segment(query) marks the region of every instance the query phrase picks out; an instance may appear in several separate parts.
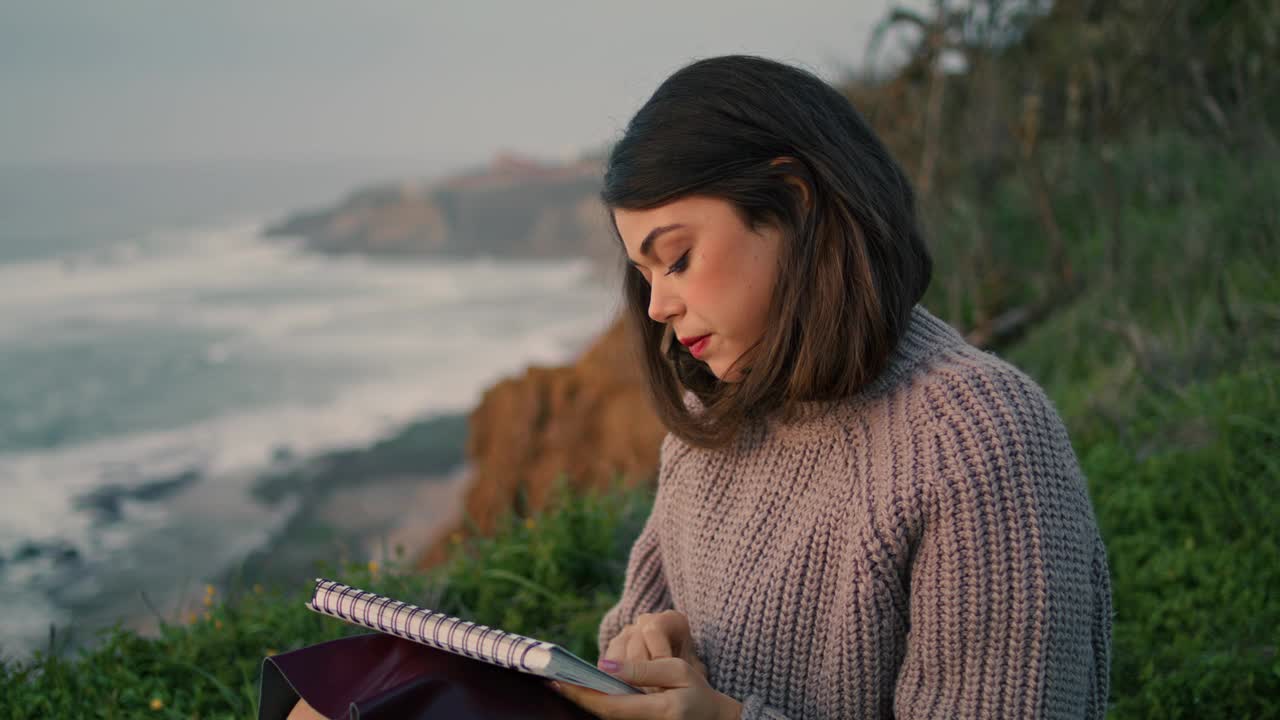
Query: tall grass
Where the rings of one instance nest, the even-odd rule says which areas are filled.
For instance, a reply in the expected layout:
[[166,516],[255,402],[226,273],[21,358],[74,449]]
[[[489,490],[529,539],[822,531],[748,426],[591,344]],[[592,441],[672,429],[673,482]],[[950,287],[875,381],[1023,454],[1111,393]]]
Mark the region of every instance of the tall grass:
[[[69,658],[43,651],[26,662],[0,662],[0,718],[256,718],[259,674],[263,657],[367,630],[304,609],[314,580],[310,575],[277,592],[255,587],[206,590],[208,610],[179,624],[162,623],[158,637],[143,637],[118,625],[101,633],[98,643]],[[317,565],[316,574],[494,626],[560,643],[575,653],[594,661],[598,621],[622,583],[627,551],[649,511],[651,498],[647,490],[616,487],[609,493],[572,496],[560,482],[558,511],[524,521],[508,516],[496,537],[460,542],[448,564],[430,573],[412,573],[398,563],[382,568],[375,564]]]
[[1276,531],[1280,508],[1280,374],[1273,368],[1233,373],[1191,385],[1168,397],[1148,396],[1125,437],[1115,436],[1081,447],[1081,461],[1087,476],[1110,559],[1116,615],[1113,631],[1112,717],[1189,718],[1280,717],[1280,656],[1276,655],[1280,624],[1280,544]]
[[[1280,718],[1280,543],[1275,528],[1280,525],[1280,261],[1280,166],[1274,146],[1246,156],[1237,149],[1173,132],[1140,137],[1092,156],[1066,144],[1041,149],[1056,170],[1054,188],[1055,218],[1070,241],[1066,256],[1082,286],[1000,353],[1041,382],[1064,418],[1086,475],[1110,558],[1115,608],[1111,718]],[[987,190],[970,189],[939,209],[934,221],[945,231],[937,249],[943,274],[959,267],[996,281],[949,292],[945,281],[932,289],[931,301],[965,319],[996,290],[1010,306],[1043,298],[1053,270],[1025,186],[1012,177]],[[962,227],[985,236],[982,242],[960,241]]]
[[[1114,147],[1110,159],[1081,157],[1064,146],[1055,187],[1056,210],[1082,288],[1001,353],[1042,383],[1066,420],[1090,487],[1111,564],[1115,610],[1111,718],[1280,718],[1280,542],[1280,337],[1280,166],[1274,152],[1249,159],[1181,135],[1161,135]],[[45,652],[26,662],[0,664],[0,718],[67,717],[245,718],[254,716],[261,657],[363,630],[305,610],[310,576],[279,593],[240,587],[210,594],[207,614],[162,627],[158,638],[145,638],[117,627],[72,659]],[[621,586],[627,551],[651,505],[645,489],[573,497],[561,485],[557,510],[526,520],[508,517],[495,537],[460,543],[448,565],[426,575],[364,565],[316,569],[345,582],[524,634],[553,640],[593,661],[596,627]],[[999,291],[1010,304],[1043,297],[1047,258],[1025,189],[1012,180],[991,189],[971,189],[940,206],[934,221],[941,284],[926,302],[936,309],[954,301],[961,317]],[[972,270],[995,280],[948,289],[945,278]],[[975,249],[964,236],[984,238]]]

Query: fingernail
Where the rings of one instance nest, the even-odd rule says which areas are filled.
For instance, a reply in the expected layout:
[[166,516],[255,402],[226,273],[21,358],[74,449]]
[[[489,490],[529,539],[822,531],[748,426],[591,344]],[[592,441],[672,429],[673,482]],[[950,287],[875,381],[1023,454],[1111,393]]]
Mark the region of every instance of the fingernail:
[[599,667],[606,672],[615,672],[620,669],[620,664],[617,662],[612,660],[602,659],[599,663]]
[[559,692],[561,688],[560,684],[556,681],[550,681],[546,684],[553,690]]

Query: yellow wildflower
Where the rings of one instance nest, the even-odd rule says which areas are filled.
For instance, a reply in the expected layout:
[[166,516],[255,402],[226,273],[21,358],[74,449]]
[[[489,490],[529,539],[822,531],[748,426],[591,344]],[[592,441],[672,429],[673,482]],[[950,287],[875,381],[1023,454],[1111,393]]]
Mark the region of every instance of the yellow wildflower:
[[195,612],[188,612],[186,620],[188,624],[193,624],[197,621],[197,617]]
[[222,629],[223,625],[222,621],[219,619],[215,621],[215,629],[218,630]]
[[255,583],[253,587],[253,592],[256,594],[262,594],[264,590],[262,585]]
[[164,705],[163,701],[158,697],[153,697],[150,702],[150,709],[154,711],[158,711],[163,709]]
[[274,648],[267,648],[266,650],[266,654],[268,657],[276,655],[278,652],[278,650]]
[[211,613],[207,611],[203,612],[203,616],[206,621],[210,621],[212,618]]
[[371,575],[377,575],[379,570],[379,565],[377,561],[371,560],[368,563],[368,569]]
[[534,529],[536,525],[535,521],[531,518],[527,518],[524,523],[525,528],[530,530]]
[[203,601],[204,607],[212,607],[213,603],[213,598],[206,596]]
[[215,587],[211,584],[207,584],[205,589],[206,597],[212,597],[216,592]]

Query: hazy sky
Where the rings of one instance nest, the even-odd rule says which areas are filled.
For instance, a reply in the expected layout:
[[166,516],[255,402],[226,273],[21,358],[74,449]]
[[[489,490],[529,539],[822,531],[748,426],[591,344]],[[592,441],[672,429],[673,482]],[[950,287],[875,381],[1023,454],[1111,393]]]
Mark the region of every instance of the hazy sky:
[[705,0],[626,2],[542,0],[531,2],[335,2],[316,0],[219,0],[214,2],[33,0],[0,4],[0,164],[257,162],[368,161],[439,166],[484,161],[501,148],[552,158],[610,141],[665,76],[695,58],[735,52],[758,54],[803,65],[832,81],[845,66],[860,65],[869,30],[890,6],[883,0],[862,2]]

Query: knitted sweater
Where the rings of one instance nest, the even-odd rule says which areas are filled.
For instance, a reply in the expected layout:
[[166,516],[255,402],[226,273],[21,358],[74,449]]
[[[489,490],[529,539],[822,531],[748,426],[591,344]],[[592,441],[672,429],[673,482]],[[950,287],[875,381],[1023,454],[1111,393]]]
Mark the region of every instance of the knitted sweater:
[[[638,614],[674,609],[686,615],[711,687],[743,703],[743,718],[1102,718],[1108,697],[1112,610],[1108,563],[1085,483],[1064,426],[1047,396],[1025,373],[968,343],[949,326],[918,305],[885,371],[851,399],[807,403],[800,418],[786,425],[770,419],[741,433],[733,449],[714,451],[692,447],[669,433],[662,442],[655,505],[630,553],[622,596],[601,620],[600,652]],[[692,392],[684,398],[693,411],[701,408]]]

